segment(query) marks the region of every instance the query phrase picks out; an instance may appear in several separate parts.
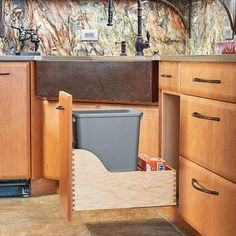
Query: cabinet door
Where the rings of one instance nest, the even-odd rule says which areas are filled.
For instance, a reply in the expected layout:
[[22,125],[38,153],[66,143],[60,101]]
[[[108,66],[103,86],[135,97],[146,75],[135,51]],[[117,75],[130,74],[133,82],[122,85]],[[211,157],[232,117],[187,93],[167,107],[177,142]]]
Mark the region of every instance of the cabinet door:
[[65,213],[70,221],[72,218],[72,193],[73,195],[72,187],[72,97],[70,94],[60,91],[59,96],[59,105],[63,108],[59,110],[59,128],[60,138],[59,140],[60,154],[60,200]]
[[2,62],[0,65],[0,179],[30,178],[30,98],[29,63],[25,62]]
[[236,226],[235,222],[236,214],[236,184],[233,183],[203,168],[184,158],[180,157],[180,179],[179,183],[180,189],[180,195],[179,210],[182,218],[198,231],[201,235],[208,236],[231,236],[236,235]]

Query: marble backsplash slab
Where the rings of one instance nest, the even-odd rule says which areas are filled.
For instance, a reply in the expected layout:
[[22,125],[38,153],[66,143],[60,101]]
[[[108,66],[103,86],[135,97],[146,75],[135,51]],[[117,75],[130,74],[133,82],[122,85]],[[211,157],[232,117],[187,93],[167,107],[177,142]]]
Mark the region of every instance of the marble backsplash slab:
[[[224,35],[224,31],[225,27],[230,27],[230,22],[226,12],[221,3],[217,0],[198,0],[193,2],[192,19],[192,31],[191,29],[192,36],[188,43],[189,54],[195,55],[200,54],[217,54],[221,52],[217,45],[220,43],[226,42]],[[225,0],[226,5],[230,5],[230,0]],[[236,40],[232,39],[231,42]]]
[[[120,50],[120,46],[115,44],[116,41],[125,40],[127,44],[127,51],[128,55],[135,55],[134,45],[137,28],[137,10],[135,4],[137,0],[113,0],[114,10],[113,27],[107,27],[107,0],[44,0],[5,0],[5,15],[6,35],[5,39],[0,39],[0,54],[10,54],[15,44],[19,49],[18,36],[18,32],[10,28],[11,24],[18,26],[22,25],[27,28],[32,28],[41,25],[39,35],[41,42],[39,50],[43,55],[77,55],[81,56],[88,55],[119,55]],[[192,22],[191,29],[192,36],[189,40],[187,32],[180,18],[173,9],[160,2],[159,0],[151,0],[143,4],[143,37],[147,29],[151,34],[151,48],[145,51],[145,55],[149,55],[158,50],[161,55],[194,54],[209,54],[220,53],[216,44],[226,42],[223,32],[225,27],[230,25],[226,12],[218,0],[193,0]],[[80,40],[80,33],[81,29],[97,29],[99,33],[99,40],[96,42],[85,42]],[[33,50],[32,44],[26,45],[26,51]],[[184,4],[180,8],[185,8]],[[229,2],[232,0],[225,0]]]
[[[107,0],[92,1],[56,0],[52,1],[48,0],[5,0],[5,12],[6,38],[0,42],[0,54],[5,54],[9,53],[9,47],[13,47],[16,41],[18,32],[11,29],[10,24],[18,26],[22,25],[27,28],[31,28],[41,25],[39,35],[41,42],[39,50],[42,54],[47,55],[119,55],[120,46],[115,44],[116,41],[125,40],[127,43],[127,51],[128,55],[135,55],[134,45],[137,28],[137,6],[131,7],[137,2],[127,0],[113,1],[114,7],[113,27],[107,27]],[[147,56],[158,50],[162,55],[169,54],[181,54],[185,53],[186,47],[186,37],[187,33],[181,20],[174,10],[159,2],[151,1],[143,4],[143,34],[145,38],[145,30],[149,31],[151,35],[151,48],[144,51]],[[96,42],[84,42],[80,40],[80,29],[97,29],[99,33],[99,40]],[[26,50],[30,50],[31,45],[27,45]]]

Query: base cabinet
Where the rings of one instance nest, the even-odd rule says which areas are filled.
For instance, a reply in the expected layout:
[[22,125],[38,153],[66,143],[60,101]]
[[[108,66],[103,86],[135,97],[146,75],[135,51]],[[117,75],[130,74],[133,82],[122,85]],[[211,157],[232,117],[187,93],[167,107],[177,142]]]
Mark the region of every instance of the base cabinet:
[[180,157],[180,184],[179,182],[180,198],[179,207],[180,213],[184,220],[197,230],[200,234],[207,236],[231,236],[236,235],[236,226],[235,222],[236,216],[236,184],[233,183],[209,171],[182,157]]
[[25,62],[17,62],[13,63],[9,62],[1,62],[0,65],[0,136],[1,134],[0,143],[0,179],[21,179],[30,178],[30,91],[29,87],[30,87],[29,63]]

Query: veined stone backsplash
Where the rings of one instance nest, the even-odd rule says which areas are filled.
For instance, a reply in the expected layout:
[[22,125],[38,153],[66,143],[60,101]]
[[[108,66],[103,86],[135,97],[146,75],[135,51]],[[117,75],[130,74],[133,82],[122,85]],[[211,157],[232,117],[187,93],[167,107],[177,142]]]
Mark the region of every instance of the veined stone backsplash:
[[[1,42],[1,49],[2,53],[7,53],[9,46],[13,45],[17,38],[18,32],[11,29],[10,24],[18,26],[22,25],[27,28],[31,28],[41,25],[39,31],[39,35],[41,42],[39,51],[45,55],[119,55],[120,50],[120,46],[115,44],[116,41],[125,40],[127,43],[127,51],[128,55],[135,55],[134,43],[137,30],[137,6],[133,6],[136,2],[135,0],[131,1],[127,0],[113,1],[114,7],[113,27],[107,27],[107,0],[103,0],[95,1],[91,0],[87,1],[61,0],[5,0],[6,39]],[[181,54],[185,53],[186,45],[186,31],[180,18],[171,8],[166,7],[163,3],[153,1],[143,4],[143,36],[146,37],[145,31],[148,30],[151,35],[151,48],[146,50],[144,54],[153,54],[153,52],[158,50],[162,54]],[[80,40],[80,29],[97,29],[99,33],[99,40],[96,42],[85,42]]]
[[[115,44],[116,41],[125,40],[127,44],[127,51],[128,55],[134,55],[135,51],[134,44],[137,31],[137,6],[133,6],[137,0],[113,0],[114,9],[113,26],[108,28],[107,24],[107,0],[86,0],[5,0],[5,12],[6,38],[0,40],[0,54],[10,54],[9,50],[16,42],[18,47],[18,31],[11,29],[11,24],[19,27],[22,25],[26,28],[34,28],[40,25],[39,36],[41,41],[39,51],[44,55],[77,55],[81,56],[88,55],[119,55],[120,50],[120,46]],[[218,0],[206,0],[194,1],[192,24],[192,38],[188,40],[188,34],[180,18],[173,9],[169,7],[157,0],[153,0],[143,4],[143,35],[145,39],[147,29],[151,35],[151,48],[144,51],[146,55],[152,55],[154,51],[158,50],[161,55],[172,55],[189,53],[192,54],[211,54],[217,52],[217,43],[225,41],[223,35],[223,28],[230,24],[225,11]],[[97,29],[99,33],[99,40],[96,42],[86,42],[80,40],[80,33],[81,29]],[[34,49],[31,44],[26,44],[26,51]]]
[[[216,44],[226,42],[224,35],[224,27],[230,27],[230,22],[226,12],[219,0],[199,0],[193,2],[192,21],[191,29],[192,36],[188,44],[189,54],[215,54],[219,53],[218,48]],[[229,6],[231,0],[227,0]],[[234,41],[235,40],[229,40]]]

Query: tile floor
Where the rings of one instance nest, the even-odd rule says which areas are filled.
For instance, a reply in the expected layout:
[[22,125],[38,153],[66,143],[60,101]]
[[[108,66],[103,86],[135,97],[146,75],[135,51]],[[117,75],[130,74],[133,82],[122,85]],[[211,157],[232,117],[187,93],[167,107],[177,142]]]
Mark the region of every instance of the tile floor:
[[51,196],[24,198],[16,198],[0,199],[0,236],[62,236],[91,236],[133,236],[131,235],[140,236],[144,235],[151,236],[153,235],[158,236],[180,236],[184,234],[167,222],[159,213],[157,208],[133,209],[124,209],[100,211],[92,211],[76,213],[72,222],[68,222],[62,209],[60,204],[58,195],[49,195]]

